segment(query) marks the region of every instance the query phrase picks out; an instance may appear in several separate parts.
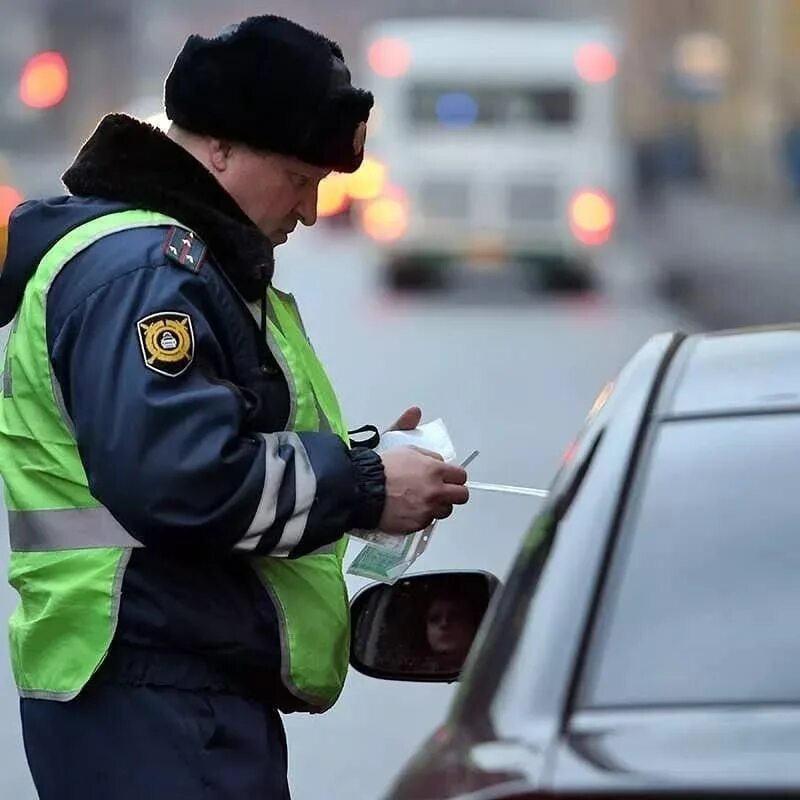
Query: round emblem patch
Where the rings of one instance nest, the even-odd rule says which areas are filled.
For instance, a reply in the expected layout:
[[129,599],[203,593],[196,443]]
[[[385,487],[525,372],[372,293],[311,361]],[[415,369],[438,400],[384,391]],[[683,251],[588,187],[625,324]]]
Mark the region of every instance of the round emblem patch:
[[145,366],[157,373],[171,377],[175,377],[183,373],[193,361],[194,353],[194,333],[189,315],[179,312],[159,312],[137,321],[137,331]]

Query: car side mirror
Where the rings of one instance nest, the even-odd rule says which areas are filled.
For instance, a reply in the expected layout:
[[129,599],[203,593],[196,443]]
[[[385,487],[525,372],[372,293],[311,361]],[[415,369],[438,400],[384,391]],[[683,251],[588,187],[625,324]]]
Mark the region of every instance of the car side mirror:
[[490,600],[500,583],[496,577],[487,572],[431,572],[402,578],[393,585],[378,583],[367,586],[354,597],[351,603],[352,630],[350,663],[359,672],[379,679],[430,682],[451,682],[457,680]]

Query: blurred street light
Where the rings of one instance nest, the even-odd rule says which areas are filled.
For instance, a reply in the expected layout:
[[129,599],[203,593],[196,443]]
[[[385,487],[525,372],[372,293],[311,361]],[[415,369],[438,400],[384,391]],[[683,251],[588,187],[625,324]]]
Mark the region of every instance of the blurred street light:
[[676,42],[673,55],[673,65],[674,77],[678,88],[693,97],[716,97],[725,90],[731,67],[731,60],[727,42],[717,34],[702,32],[693,32],[680,37]]
[[66,60],[61,53],[53,51],[39,53],[28,60],[24,66],[19,80],[19,95],[23,103],[30,108],[43,109],[54,107],[63,101],[69,90],[69,70]]
[[5,228],[8,222],[11,213],[17,205],[23,202],[24,199],[18,190],[13,187],[8,185],[0,185],[0,227]]

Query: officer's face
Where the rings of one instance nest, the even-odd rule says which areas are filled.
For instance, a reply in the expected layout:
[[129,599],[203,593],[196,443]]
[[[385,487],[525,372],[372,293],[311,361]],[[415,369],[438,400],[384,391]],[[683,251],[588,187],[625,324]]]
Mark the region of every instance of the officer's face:
[[219,181],[247,215],[275,245],[283,244],[299,222],[311,227],[317,221],[317,197],[319,184],[329,171],[286,156],[259,152],[237,143],[212,151],[212,167]]

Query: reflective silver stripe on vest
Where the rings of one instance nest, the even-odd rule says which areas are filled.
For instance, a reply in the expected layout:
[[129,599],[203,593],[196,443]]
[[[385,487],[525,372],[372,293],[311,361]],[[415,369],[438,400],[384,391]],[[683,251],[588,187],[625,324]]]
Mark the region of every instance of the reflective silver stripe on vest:
[[1,388],[3,397],[7,398],[11,398],[13,394],[13,386],[10,365],[10,357],[7,357],[5,366],[1,376]]
[[125,530],[103,506],[94,508],[34,511],[8,511],[11,548],[13,552],[40,552],[112,547],[136,548],[144,546]]
[[2,396],[10,399],[13,395],[13,384],[11,358],[11,342],[13,335],[17,329],[20,317],[19,312],[14,317],[4,350],[1,380],[2,386]]

